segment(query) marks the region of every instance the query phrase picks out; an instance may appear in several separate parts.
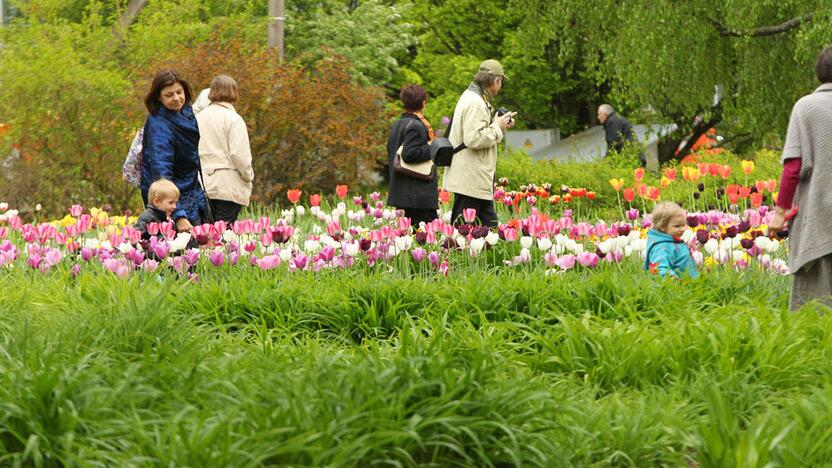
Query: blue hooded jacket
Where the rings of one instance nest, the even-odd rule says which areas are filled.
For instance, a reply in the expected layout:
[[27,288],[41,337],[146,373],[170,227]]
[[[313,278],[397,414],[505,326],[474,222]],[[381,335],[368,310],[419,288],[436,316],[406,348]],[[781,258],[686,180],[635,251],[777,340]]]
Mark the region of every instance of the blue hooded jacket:
[[697,278],[699,274],[689,248],[683,241],[675,239],[669,234],[652,229],[648,233],[645,260],[644,266],[646,270],[651,270],[651,265],[655,266],[656,270],[661,276],[665,276],[669,275],[675,277],[687,276],[691,278]]
[[178,114],[160,105],[156,114],[148,116],[144,129],[141,187],[141,193],[145,204],[149,203],[148,190],[151,183],[161,178],[170,180],[179,188],[180,196],[176,209],[170,217],[174,220],[185,217],[193,224],[197,223],[201,209],[206,205],[205,197],[198,179],[199,167],[199,156],[198,152],[199,134],[197,123],[191,106],[187,103]]

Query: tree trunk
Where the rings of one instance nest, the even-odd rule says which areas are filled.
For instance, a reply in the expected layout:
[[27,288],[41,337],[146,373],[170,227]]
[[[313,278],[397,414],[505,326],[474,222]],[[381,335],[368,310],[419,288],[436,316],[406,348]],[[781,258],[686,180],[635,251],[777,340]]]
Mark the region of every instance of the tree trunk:
[[128,28],[136,19],[141,9],[147,4],[147,0],[130,0],[128,5],[125,11],[122,15],[119,21],[120,26],[124,29]]

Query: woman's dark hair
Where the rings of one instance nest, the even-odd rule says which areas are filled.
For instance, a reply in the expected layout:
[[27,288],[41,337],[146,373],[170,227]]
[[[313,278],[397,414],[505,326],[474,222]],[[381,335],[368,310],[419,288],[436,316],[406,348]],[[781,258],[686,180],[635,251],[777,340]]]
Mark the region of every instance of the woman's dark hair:
[[427,93],[424,88],[418,85],[409,85],[402,88],[399,96],[404,105],[405,110],[409,112],[413,112],[421,110],[423,102],[427,101]]
[[832,83],[832,45],[825,47],[818,55],[815,69],[818,80],[822,83]]
[[161,105],[160,96],[162,89],[176,83],[180,83],[184,90],[186,103],[191,103],[193,94],[191,87],[176,71],[169,69],[165,69],[158,72],[152,81],[150,89],[144,100],[146,108],[148,109],[149,113],[155,115]]

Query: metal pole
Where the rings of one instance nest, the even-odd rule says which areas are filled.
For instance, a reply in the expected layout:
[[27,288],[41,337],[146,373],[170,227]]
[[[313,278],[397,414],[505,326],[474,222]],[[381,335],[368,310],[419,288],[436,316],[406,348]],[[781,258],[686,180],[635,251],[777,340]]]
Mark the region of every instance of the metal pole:
[[268,39],[269,46],[277,49],[278,58],[282,60],[284,49],[284,25],[285,21],[284,12],[284,0],[269,0],[269,16]]

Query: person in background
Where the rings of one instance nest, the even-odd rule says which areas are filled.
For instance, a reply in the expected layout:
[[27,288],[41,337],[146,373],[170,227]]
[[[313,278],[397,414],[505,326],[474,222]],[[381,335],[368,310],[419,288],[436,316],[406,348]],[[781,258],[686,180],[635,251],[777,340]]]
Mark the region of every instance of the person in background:
[[699,275],[689,247],[681,238],[687,226],[686,212],[682,207],[673,202],[665,201],[657,204],[652,213],[652,219],[653,227],[648,233],[644,268],[661,276],[697,278]]
[[205,187],[216,221],[222,220],[230,224],[236,221],[242,208],[249,205],[253,186],[254,174],[252,166],[252,158],[247,128],[244,120],[236,111],[234,104],[238,99],[238,89],[236,81],[227,75],[219,75],[213,79],[207,99],[211,102],[197,116],[201,136],[199,144],[199,156],[202,167]]
[[783,169],[778,197],[773,217],[768,225],[769,235],[774,235],[784,229],[788,213],[794,215],[789,222],[789,234],[790,270],[793,278],[790,297],[790,310],[795,311],[808,302],[816,299],[832,308],[832,232],[828,226],[832,218],[832,201],[830,189],[832,185],[832,46],[828,46],[820,52],[816,60],[815,70],[817,78],[821,84],[814,92],[799,99],[792,109],[781,159]]
[[148,197],[150,201],[146,206],[145,210],[138,218],[135,227],[142,233],[142,239],[148,239],[151,237],[148,231],[148,224],[155,223],[162,223],[167,221],[175,210],[179,197],[179,190],[173,182],[165,179],[160,179],[150,185],[148,191]]
[[431,181],[424,181],[393,171],[393,161],[399,147],[403,145],[401,159],[408,163],[415,163],[430,160],[430,144],[434,137],[434,133],[423,113],[427,100],[427,92],[420,85],[409,85],[402,88],[400,96],[405,111],[390,129],[387,146],[390,180],[390,186],[387,203],[404,211],[404,216],[410,218],[412,227],[417,228],[422,222],[427,223],[437,218],[438,200],[437,177],[435,170]]
[[148,191],[152,182],[161,179],[172,181],[181,193],[176,207],[171,216],[178,232],[190,232],[193,226],[200,223],[207,205],[202,188],[199,182],[199,162],[198,147],[200,136],[196,120],[191,107],[192,93],[190,85],[176,72],[168,68],[157,73],[152,81],[149,91],[145,98],[145,105],[149,113],[144,128],[140,187],[143,200],[146,206],[149,202]]
[[[597,117],[599,121],[603,126],[605,131],[605,139],[607,147],[607,156],[612,152],[620,153],[628,143],[632,143],[636,142],[632,124],[625,118],[617,113],[611,105],[607,104],[602,104],[597,111]],[[643,167],[645,163],[644,155],[640,155],[640,161]]]
[[508,112],[500,116],[495,116],[492,100],[501,90],[504,82],[507,78],[500,63],[496,60],[490,59],[481,63],[473,81],[462,94],[456,105],[448,138],[454,147],[464,144],[465,148],[454,155],[451,165],[445,171],[443,185],[444,189],[454,194],[451,222],[455,224],[460,222],[464,209],[476,209],[476,216],[482,224],[494,229],[499,225],[493,202],[494,177],[496,170],[498,144],[503,140],[506,130],[513,126],[516,112]]

